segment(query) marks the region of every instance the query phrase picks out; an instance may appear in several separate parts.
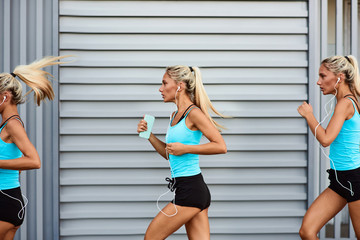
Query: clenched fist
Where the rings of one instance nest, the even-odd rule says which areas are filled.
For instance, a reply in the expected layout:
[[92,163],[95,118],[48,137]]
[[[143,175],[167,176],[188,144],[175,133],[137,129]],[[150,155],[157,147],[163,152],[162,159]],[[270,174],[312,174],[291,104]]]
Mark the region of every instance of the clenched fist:
[[300,115],[305,118],[310,114],[314,113],[313,112],[313,110],[312,106],[304,101],[302,104],[302,105],[299,106],[297,110]]
[[178,156],[187,153],[186,150],[186,145],[183,144],[178,142],[173,142],[175,143],[168,143],[166,146],[166,150],[168,153],[169,154]]

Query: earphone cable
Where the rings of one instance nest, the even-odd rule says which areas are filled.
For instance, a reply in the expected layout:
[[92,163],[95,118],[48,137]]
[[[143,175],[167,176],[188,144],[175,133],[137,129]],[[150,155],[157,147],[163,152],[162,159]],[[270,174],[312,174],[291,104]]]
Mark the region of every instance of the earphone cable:
[[[336,88],[336,86],[340,79],[339,78],[334,87],[335,91],[335,95],[325,104],[325,111],[326,115],[323,120],[319,122],[315,128],[314,133],[315,140],[316,138],[317,133],[317,129],[329,116],[333,110],[333,103],[331,103],[330,109],[329,113],[327,110],[327,106],[336,96],[338,92]],[[329,159],[333,166],[335,174],[336,180],[340,185],[340,186],[349,191],[350,191],[352,197],[354,194],[354,193],[352,189],[352,185],[350,181],[346,181],[349,183],[350,187],[350,188],[345,187],[338,179],[337,172],[335,165],[332,159],[325,153],[324,149],[318,140],[319,147],[321,150],[321,151],[325,156],[325,157]]]

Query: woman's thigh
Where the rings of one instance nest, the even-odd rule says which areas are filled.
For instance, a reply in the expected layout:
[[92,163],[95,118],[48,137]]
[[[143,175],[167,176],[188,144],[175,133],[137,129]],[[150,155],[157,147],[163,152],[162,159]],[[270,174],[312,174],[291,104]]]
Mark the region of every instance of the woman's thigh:
[[302,228],[307,230],[311,232],[318,233],[322,227],[340,211],[341,211],[348,202],[342,197],[329,188],[325,189],[311,205],[307,211],[303,219]]
[[7,235],[9,231],[15,228],[16,227],[12,224],[8,222],[0,221],[0,240],[5,240],[5,236]]
[[168,215],[174,214],[175,210],[175,205],[177,210],[177,214],[175,216],[169,217],[160,212],[157,215],[152,221],[149,226],[146,232],[145,237],[146,240],[160,240],[164,239],[173,233],[177,230],[183,225],[185,224],[200,212],[200,208],[190,207],[185,207],[176,205],[170,203],[161,210]]
[[349,207],[349,211],[352,223],[355,233],[357,237],[357,239],[360,239],[360,200],[359,200],[357,201],[356,201],[348,203]]
[[196,239],[209,240],[210,238],[210,229],[208,217],[208,208],[202,211],[196,215],[189,221],[185,224],[188,237],[189,240],[198,240]]

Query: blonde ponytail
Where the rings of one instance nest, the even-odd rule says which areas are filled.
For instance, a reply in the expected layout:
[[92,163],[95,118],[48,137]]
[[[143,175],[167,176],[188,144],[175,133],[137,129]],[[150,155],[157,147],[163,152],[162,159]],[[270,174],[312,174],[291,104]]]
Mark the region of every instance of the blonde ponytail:
[[70,56],[60,56],[58,57],[50,56],[34,62],[28,65],[21,65],[17,66],[11,74],[5,73],[0,74],[0,93],[6,91],[10,91],[12,95],[12,99],[14,104],[24,103],[24,99],[22,95],[22,87],[20,82],[15,78],[16,76],[32,89],[26,95],[32,91],[34,91],[34,97],[38,106],[40,105],[40,102],[47,98],[52,101],[54,97],[54,92],[51,83],[48,79],[48,77],[53,77],[51,74],[41,69],[48,66],[57,65],[65,62],[58,62],[59,59],[65,58]]
[[213,106],[207,94],[203,85],[201,73],[199,68],[197,67],[191,67],[194,71],[195,81],[195,97],[194,99],[195,103],[209,119],[217,128],[220,132],[225,127],[218,123],[211,117],[209,113],[209,109],[211,109],[211,111],[217,115],[222,117],[226,117],[217,111]]
[[[227,117],[218,112],[213,106],[207,94],[203,85],[200,69],[197,67],[190,67],[185,66],[178,65],[172,66],[167,68],[166,71],[171,78],[177,82],[184,82],[186,85],[186,90],[190,97],[197,107],[199,107],[205,115],[220,132],[222,128],[225,129],[225,127],[216,122],[209,114],[209,108],[212,112],[221,117]],[[193,69],[194,75],[192,72]]]
[[353,67],[353,72],[352,70],[349,74],[350,76],[348,77],[353,79],[353,90],[351,89],[354,95],[358,98],[360,97],[360,79],[358,63],[355,57],[351,55],[350,55],[348,56],[347,56],[350,61],[350,62]]
[[355,57],[351,55],[347,56],[335,56],[329,57],[325,59],[321,62],[328,70],[332,72],[336,75],[340,73],[343,73],[345,77],[345,81],[349,86],[350,90],[354,96],[358,99],[359,99],[360,95],[360,87],[359,70],[358,63]]

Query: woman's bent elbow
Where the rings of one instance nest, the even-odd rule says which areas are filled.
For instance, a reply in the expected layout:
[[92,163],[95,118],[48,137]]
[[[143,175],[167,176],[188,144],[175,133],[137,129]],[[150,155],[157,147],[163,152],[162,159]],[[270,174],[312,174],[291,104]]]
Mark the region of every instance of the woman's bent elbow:
[[324,142],[320,142],[320,143],[323,147],[327,147],[330,146],[331,142],[325,141]]
[[223,147],[222,145],[222,148],[220,150],[220,154],[224,154],[227,153],[227,148],[225,144]]
[[41,167],[41,162],[39,162],[34,165],[34,169],[40,169]]
[[39,158],[38,160],[34,160],[33,164],[32,169],[40,169],[41,167],[41,162]]

